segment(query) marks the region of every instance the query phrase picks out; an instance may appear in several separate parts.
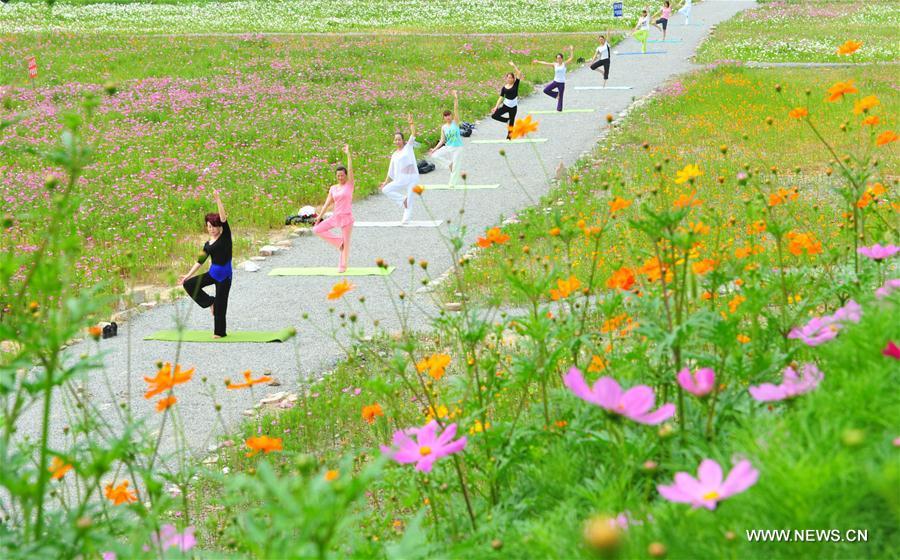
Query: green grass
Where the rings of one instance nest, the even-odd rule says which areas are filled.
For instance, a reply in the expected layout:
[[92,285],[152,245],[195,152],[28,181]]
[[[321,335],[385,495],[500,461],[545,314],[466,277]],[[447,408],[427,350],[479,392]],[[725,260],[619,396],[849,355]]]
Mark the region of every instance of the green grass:
[[[843,219],[838,211],[826,210],[841,201],[834,189],[840,182],[826,150],[804,125],[788,116],[789,108],[808,105],[811,117],[841,154],[870,140],[871,128],[859,125],[860,118],[852,114],[852,101],[866,95],[877,95],[882,104],[873,111],[886,122],[876,129],[877,133],[891,127],[891,110],[900,99],[895,88],[892,68],[785,69],[769,70],[727,66],[708,72],[694,74],[669,84],[659,96],[630,116],[594,151],[594,157],[574,172],[574,176],[544,199],[544,204],[555,212],[532,209],[519,214],[520,223],[505,227],[511,243],[486,250],[464,270],[468,284],[488,302],[522,301],[522,295],[514,291],[492,289],[504,282],[503,264],[512,259],[531,274],[541,274],[544,266],[557,266],[573,253],[577,258],[571,272],[584,281],[591,275],[592,240],[576,237],[570,245],[561,244],[546,234],[562,220],[571,229],[581,219],[592,225],[609,213],[609,200],[619,196],[634,203],[612,222],[602,247],[603,256],[597,274],[604,279],[620,266],[639,267],[652,255],[643,237],[628,228],[628,220],[638,217],[641,204],[673,199],[678,191],[668,180],[687,164],[697,164],[704,174],[696,183],[697,198],[703,200],[702,221],[716,232],[706,248],[727,258],[735,249],[753,241],[741,224],[729,225],[730,220],[744,216],[746,201],[760,196],[749,187],[734,187],[734,178],[747,167],[768,176],[768,189],[798,187],[800,196],[790,209],[794,227],[813,232],[823,241],[836,244]],[[825,90],[835,82],[853,78],[861,93],[838,103],[824,102]],[[885,185],[898,163],[897,150],[889,146],[878,150]],[[882,208],[887,220],[896,226],[896,214]],[[447,287],[443,297],[450,299],[455,288]],[[774,94],[777,83],[785,85],[781,95]],[[838,128],[845,120],[850,126],[845,133]],[[643,251],[643,258],[635,254],[635,247]],[[531,253],[522,255],[526,245]]]
[[[101,138],[95,162],[85,173],[79,189],[84,203],[73,221],[88,240],[88,256],[78,265],[79,283],[90,285],[107,276],[108,269],[133,268],[127,254],[133,240],[140,240],[142,265],[134,280],[159,281],[177,263],[187,263],[201,243],[202,215],[212,209],[211,190],[219,188],[234,220],[240,252],[245,252],[304,204],[321,204],[346,141],[353,150],[359,198],[373,192],[385,173],[393,131],[405,125],[407,111],[415,116],[423,146],[437,142],[441,111],[451,103],[451,90],[459,89],[461,117],[472,122],[487,113],[512,59],[526,72],[521,94],[531,92],[533,83],[546,75],[529,61],[541,53],[555,53],[562,44],[574,43],[580,52],[587,52],[593,37],[541,36],[457,38],[451,37],[141,37],[85,35],[7,36],[0,57],[0,97],[5,100],[4,116],[22,112],[25,117],[0,140],[46,146],[59,133],[58,113],[77,104],[87,91],[103,98],[92,126]],[[4,213],[42,212],[50,205],[42,181],[49,170],[24,157],[13,162],[3,161],[0,195],[5,200]],[[25,252],[36,244],[34,229],[22,224],[12,230],[12,241]],[[36,91],[32,91],[22,64],[26,56],[34,54],[40,65]],[[118,92],[110,98],[102,91],[104,83],[115,82]]]
[[[896,22],[900,16],[900,0],[869,2],[858,0],[789,0],[763,3],[758,7],[741,13],[717,26],[713,38],[704,43],[698,51],[697,59],[702,62],[729,60],[773,62],[864,62],[878,61],[893,62],[900,59],[900,44],[897,40]],[[837,55],[837,47],[850,39],[864,42],[862,49],[849,56]]]
[[401,2],[389,0],[350,0],[343,2],[324,0],[301,0],[221,2],[177,0],[169,2],[113,2],[107,3],[79,0],[73,2],[59,1],[51,11],[43,2],[18,2],[14,1],[0,12],[0,32],[36,32],[51,29],[67,32],[130,33],[221,33],[370,31],[374,30],[483,33],[506,32],[563,32],[629,28],[636,19],[640,8],[635,4],[625,3],[625,18],[613,18],[612,4],[604,0],[549,2],[542,0],[412,0]]

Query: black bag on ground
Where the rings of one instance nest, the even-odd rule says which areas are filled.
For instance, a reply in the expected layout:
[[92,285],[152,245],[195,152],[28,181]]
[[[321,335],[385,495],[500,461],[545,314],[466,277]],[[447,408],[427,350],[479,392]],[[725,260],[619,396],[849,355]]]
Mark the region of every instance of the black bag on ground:
[[423,159],[418,161],[417,164],[419,174],[426,174],[431,172],[435,170],[435,165]]
[[475,127],[472,123],[467,122],[463,122],[459,124],[460,132],[461,137],[470,137],[472,134]]

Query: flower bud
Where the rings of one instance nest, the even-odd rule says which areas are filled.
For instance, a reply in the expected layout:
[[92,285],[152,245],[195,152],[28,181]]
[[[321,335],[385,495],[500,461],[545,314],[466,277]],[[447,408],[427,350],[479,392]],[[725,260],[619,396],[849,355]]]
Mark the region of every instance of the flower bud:
[[648,547],[648,555],[654,558],[663,558],[667,555],[667,550],[665,546],[661,543],[657,542],[652,542]]
[[621,535],[620,530],[614,519],[609,516],[592,516],[586,523],[583,532],[583,536],[586,543],[590,548],[597,552],[605,554],[612,554],[617,550],[621,542]]

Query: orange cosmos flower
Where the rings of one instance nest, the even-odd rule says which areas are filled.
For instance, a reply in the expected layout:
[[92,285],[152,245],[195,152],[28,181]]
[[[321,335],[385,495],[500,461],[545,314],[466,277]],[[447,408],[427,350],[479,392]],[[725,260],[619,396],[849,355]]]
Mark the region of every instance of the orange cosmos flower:
[[47,470],[51,473],[51,479],[58,480],[63,478],[68,471],[72,470],[73,466],[64,462],[64,461],[57,456],[54,456]]
[[868,192],[864,192],[862,196],[857,200],[856,204],[857,208],[863,209],[867,207],[872,201],[872,196]]
[[883,184],[879,182],[877,182],[867,188],[866,192],[874,198],[878,198],[879,197],[887,192],[887,190]]
[[567,298],[580,287],[580,282],[574,275],[566,279],[557,279],[557,288],[549,290],[552,300],[556,301]]
[[798,192],[796,187],[789,189],[780,188],[777,192],[770,194],[769,201],[768,203],[770,207],[774,207],[789,201],[795,201],[798,197]]
[[837,53],[840,55],[848,55],[853,53],[863,46],[862,42],[852,40],[848,40],[837,48]]
[[662,267],[659,260],[655,257],[650,257],[645,262],[638,270],[638,273],[645,275],[650,282],[655,282],[661,279],[664,268],[665,270],[665,278],[666,282],[670,282],[673,278],[672,272],[666,267]]
[[421,195],[424,191],[425,189],[423,185],[415,185],[412,189],[414,193]]
[[749,343],[751,339],[747,335],[743,334],[738,334],[736,338],[738,342],[742,344],[745,344]]
[[692,263],[692,269],[694,273],[700,275],[704,275],[712,271],[715,267],[716,261],[712,259],[703,259],[696,262]]
[[335,300],[341,298],[345,294],[354,288],[355,286],[345,279],[333,285],[331,290],[327,297],[328,300]]
[[826,99],[829,102],[834,102],[842,99],[844,95],[858,93],[858,89],[855,88],[853,79],[848,81],[835,83],[832,87],[827,90],[829,95]]
[[88,332],[90,336],[96,340],[100,339],[102,335],[102,328],[96,325],[95,325],[88,328]]
[[159,370],[154,378],[145,376],[144,379],[149,385],[148,389],[143,398],[148,399],[171,389],[175,386],[186,382],[191,379],[195,368],[182,372],[179,364],[175,366],[174,373],[170,363],[166,363]]
[[271,452],[283,450],[282,443],[282,438],[271,438],[265,435],[248,438],[245,443],[252,451],[246,454],[247,457],[251,457],[261,452],[268,454]]
[[601,357],[597,355],[593,355],[591,361],[590,365],[588,367],[588,371],[594,373],[601,372],[606,369],[606,362]]
[[876,146],[883,146],[893,142],[898,139],[898,135],[893,131],[885,131],[877,137],[876,142]]
[[614,199],[608,202],[610,209],[610,213],[613,214],[620,210],[628,208],[632,203],[632,201],[619,197],[615,197]]
[[788,245],[788,251],[794,255],[798,256],[805,252],[809,255],[814,255],[822,252],[822,245],[815,238],[812,234],[796,232],[792,232],[787,233]]
[[696,207],[701,205],[702,201],[694,198],[697,192],[693,191],[690,195],[685,194],[681,194],[673,203],[673,207],[677,209],[688,207]]
[[510,238],[509,236],[502,233],[499,227],[495,227],[487,230],[485,238],[479,237],[477,240],[477,245],[482,248],[487,248],[494,244],[504,244],[508,242]]
[[736,312],[738,308],[746,299],[743,295],[735,295],[728,303],[729,310],[732,314]]
[[245,380],[243,383],[237,383],[237,384],[229,382],[226,385],[226,389],[233,390],[252,387],[251,386],[258,384],[271,382],[273,379],[269,376],[263,376],[253,379],[250,369],[242,373]]
[[631,290],[635,283],[635,277],[633,272],[627,267],[622,267],[615,271],[607,281],[606,286],[611,289]]
[[560,228],[556,227],[555,227],[548,231],[551,236],[559,236],[561,232]]
[[862,124],[869,126],[875,126],[879,124],[880,120],[878,116],[874,115],[869,115],[863,119]]
[[880,104],[879,99],[873,95],[869,95],[855,102],[854,105],[853,113],[857,115],[863,113],[867,113],[871,109],[876,106]]
[[382,417],[384,416],[382,407],[377,403],[373,403],[375,404],[367,405],[362,407],[362,417],[366,422],[373,425],[377,417]]
[[112,483],[105,485],[105,496],[116,505],[120,505],[124,503],[132,503],[137,501],[137,497],[134,491],[128,489],[129,481],[125,480],[118,486],[114,487]]
[[746,247],[744,248],[739,248],[735,249],[735,258],[742,259],[748,257],[753,254],[753,249],[750,247]]
[[338,470],[329,470],[325,473],[324,477],[326,481],[331,482],[339,478],[339,474],[340,474]]
[[676,176],[675,183],[680,184],[691,181],[703,174],[699,167],[697,165],[689,164],[677,172]]
[[157,402],[156,409],[158,413],[164,411],[177,402],[177,398],[173,395],[168,395],[170,396],[164,398]]
[[700,235],[707,235],[710,231],[710,227],[701,222],[689,222],[689,228],[690,232]]
[[451,357],[448,355],[440,353],[435,353],[417,363],[416,366],[418,372],[427,372],[429,376],[436,380],[440,380],[444,376],[446,368],[451,363]]
[[789,116],[795,119],[800,119],[804,118],[808,116],[808,112],[807,108],[803,107],[798,107],[791,110],[790,109]]
[[532,115],[528,115],[523,119],[516,119],[514,126],[509,127],[511,139],[515,139],[526,136],[531,133],[537,131],[538,127],[538,122],[532,120]]
[[766,224],[764,220],[758,220],[747,226],[748,233],[753,234],[760,234],[766,232]]

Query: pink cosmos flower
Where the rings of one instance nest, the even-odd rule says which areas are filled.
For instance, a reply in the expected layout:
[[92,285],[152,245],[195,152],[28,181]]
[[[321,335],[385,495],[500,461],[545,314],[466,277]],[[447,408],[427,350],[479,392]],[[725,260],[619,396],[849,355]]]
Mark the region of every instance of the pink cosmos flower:
[[117,560],[117,556],[115,552],[110,551],[106,551],[101,554],[101,556],[102,560]]
[[435,461],[440,458],[460,451],[466,446],[467,440],[465,436],[451,442],[457,431],[457,423],[449,424],[440,436],[436,433],[439,427],[436,420],[433,420],[423,427],[396,431],[393,437],[393,445],[396,450],[390,447],[382,446],[382,452],[390,454],[393,459],[401,464],[416,463],[416,470],[423,472],[430,472]]
[[715,374],[713,369],[709,368],[702,368],[692,375],[689,368],[683,368],[677,375],[677,379],[678,383],[682,388],[698,397],[702,397],[710,393],[715,388]]
[[892,245],[883,246],[877,243],[868,247],[862,247],[858,248],[858,253],[876,261],[880,261],[891,257],[900,252],[900,246]]
[[802,375],[798,374],[792,367],[787,367],[783,372],[783,382],[779,385],[774,385],[770,383],[749,387],[749,392],[754,399],[760,402],[777,401],[789,399],[811,391],[817,388],[824,375],[814,363],[806,363],[801,367]]
[[184,552],[191,550],[196,544],[196,539],[194,535],[194,526],[188,526],[183,533],[179,533],[174,525],[170,524],[165,524],[160,529],[158,535],[155,533],[150,537],[155,545],[159,545],[164,550],[175,547]]
[[881,299],[885,298],[891,295],[892,292],[896,290],[900,290],[900,278],[888,280],[879,288],[875,291],[876,298]]
[[896,360],[900,360],[900,348],[897,344],[892,341],[888,341],[887,346],[881,351],[884,356],[892,358]]
[[792,329],[788,335],[788,339],[799,339],[810,347],[818,346],[835,338],[845,322],[859,323],[862,312],[860,305],[853,300],[849,300],[846,304],[831,315],[813,318],[803,326]]
[[719,464],[711,459],[704,459],[698,469],[698,475],[696,479],[687,472],[679,472],[675,474],[673,485],[658,485],[658,490],[663,497],[672,502],[689,503],[695,508],[702,506],[714,511],[718,502],[744,491],[756,483],[759,474],[758,470],[754,469],[749,461],[745,460],[738,462],[723,481],[723,473]]
[[623,392],[619,384],[613,379],[609,377],[603,377],[596,381],[593,386],[589,388],[581,372],[573,366],[564,377],[564,383],[576,396],[586,401],[601,407],[613,413],[621,415],[640,423],[652,425],[660,423],[675,415],[675,405],[670,403],[665,404],[653,412],[649,412],[654,403],[655,396],[651,387],[644,385],[640,385]]

